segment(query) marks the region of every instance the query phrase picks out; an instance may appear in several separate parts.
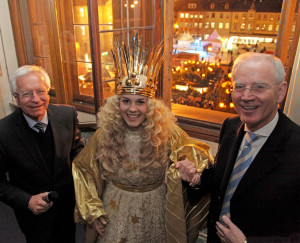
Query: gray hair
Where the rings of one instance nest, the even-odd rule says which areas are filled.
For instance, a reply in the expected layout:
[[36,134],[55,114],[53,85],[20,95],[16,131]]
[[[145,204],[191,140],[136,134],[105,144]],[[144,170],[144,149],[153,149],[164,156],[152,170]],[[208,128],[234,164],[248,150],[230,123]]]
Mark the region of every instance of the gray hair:
[[16,81],[18,78],[23,76],[31,72],[37,72],[41,74],[44,78],[46,84],[47,90],[49,90],[51,86],[51,82],[48,74],[41,66],[31,65],[26,65],[19,67],[14,73],[11,78],[10,83],[12,95],[13,94],[16,92]]
[[235,61],[232,69],[232,73],[233,81],[237,70],[240,65],[245,62],[250,60],[255,61],[260,61],[264,60],[273,64],[274,68],[274,78],[276,83],[279,84],[285,81],[285,70],[283,65],[280,59],[274,55],[262,53],[248,52],[245,53],[240,55]]

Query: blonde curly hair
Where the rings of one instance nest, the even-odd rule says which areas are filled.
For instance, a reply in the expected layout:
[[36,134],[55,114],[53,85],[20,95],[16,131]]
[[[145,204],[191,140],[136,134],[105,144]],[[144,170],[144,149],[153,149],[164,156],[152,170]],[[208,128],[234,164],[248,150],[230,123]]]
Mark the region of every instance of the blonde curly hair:
[[[101,130],[100,149],[97,157],[98,161],[101,161],[102,173],[102,178],[105,179],[109,178],[109,175],[116,173],[118,169],[122,168],[127,172],[131,167],[128,154],[125,149],[124,138],[127,125],[121,115],[119,107],[121,96],[116,95],[107,99],[106,103],[97,115],[98,119],[98,125]],[[155,161],[159,161],[163,162],[167,161],[169,145],[168,147],[168,141],[176,121],[174,114],[166,107],[162,101],[155,99],[148,99],[147,104],[147,108],[146,119],[141,124],[142,129],[141,136],[140,160],[144,161],[143,166],[140,170],[147,169],[148,166]]]

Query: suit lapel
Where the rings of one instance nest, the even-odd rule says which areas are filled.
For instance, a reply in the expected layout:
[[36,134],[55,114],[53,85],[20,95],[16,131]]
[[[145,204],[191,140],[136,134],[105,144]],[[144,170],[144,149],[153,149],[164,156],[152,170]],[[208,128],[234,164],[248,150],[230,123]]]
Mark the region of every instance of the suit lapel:
[[50,172],[46,166],[43,157],[37,144],[33,136],[28,129],[30,129],[27,122],[24,117],[21,109],[20,108],[19,112],[15,127],[15,133],[17,138],[27,150],[28,150],[32,157],[32,161],[37,165],[46,173],[50,175],[51,175]]
[[48,110],[49,122],[50,120],[53,136],[55,149],[54,170],[54,177],[57,177],[56,176],[60,171],[65,169],[65,163],[61,163],[61,160],[57,159],[59,158],[65,158],[66,156],[66,152],[65,150],[67,147],[64,143],[66,139],[65,139],[67,135],[66,132],[68,132],[70,129],[66,123],[61,117],[55,106],[51,105],[49,105]]

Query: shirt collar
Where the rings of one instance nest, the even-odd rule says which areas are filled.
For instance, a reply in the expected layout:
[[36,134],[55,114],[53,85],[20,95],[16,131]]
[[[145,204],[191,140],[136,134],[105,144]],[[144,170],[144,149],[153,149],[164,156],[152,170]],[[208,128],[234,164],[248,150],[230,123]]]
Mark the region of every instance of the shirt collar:
[[[23,114],[30,128],[34,128],[32,127],[38,122],[32,119],[24,113]],[[41,122],[47,125],[46,126],[48,125],[48,116],[46,111],[43,117],[39,122]]]
[[[270,135],[274,129],[277,124],[278,120],[279,120],[279,116],[278,112],[277,112],[273,119],[267,124],[263,127],[254,132],[257,135],[259,135],[263,137],[267,137],[270,136]],[[246,124],[245,125],[244,131],[245,130],[247,132],[251,132],[248,128]]]

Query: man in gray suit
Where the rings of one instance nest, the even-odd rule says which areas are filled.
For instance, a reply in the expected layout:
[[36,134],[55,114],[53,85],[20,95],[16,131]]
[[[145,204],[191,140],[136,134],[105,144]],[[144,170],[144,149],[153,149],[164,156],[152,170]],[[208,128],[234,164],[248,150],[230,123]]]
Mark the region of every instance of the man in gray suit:
[[[0,200],[13,208],[20,227],[29,243],[42,243],[75,242],[75,226],[73,218],[74,202],[74,195],[73,180],[71,172],[72,161],[83,147],[78,126],[77,114],[74,107],[63,105],[49,105],[49,99],[50,80],[48,75],[42,67],[27,65],[17,69],[11,80],[11,90],[20,108],[0,121]],[[49,201],[48,194],[52,191],[59,193],[56,201]]]

